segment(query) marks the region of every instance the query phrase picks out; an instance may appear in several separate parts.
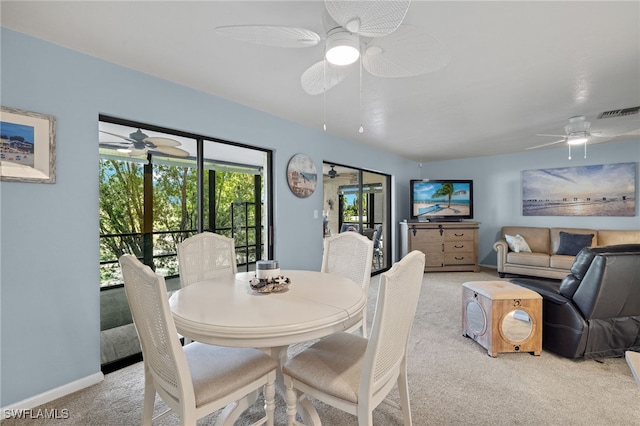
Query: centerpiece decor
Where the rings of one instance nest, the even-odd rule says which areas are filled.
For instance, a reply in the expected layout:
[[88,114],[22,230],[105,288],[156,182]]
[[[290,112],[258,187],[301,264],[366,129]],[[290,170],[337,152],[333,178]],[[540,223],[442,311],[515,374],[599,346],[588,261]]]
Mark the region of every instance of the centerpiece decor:
[[256,276],[250,280],[250,287],[254,290],[262,293],[279,292],[285,290],[290,285],[290,279],[280,274],[279,262],[275,260],[261,260],[256,262]]

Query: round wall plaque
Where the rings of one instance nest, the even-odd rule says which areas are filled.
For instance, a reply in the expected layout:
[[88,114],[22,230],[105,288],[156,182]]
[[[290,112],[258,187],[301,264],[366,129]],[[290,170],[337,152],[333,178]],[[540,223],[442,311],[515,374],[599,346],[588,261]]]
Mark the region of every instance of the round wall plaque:
[[315,165],[312,159],[308,156],[304,154],[295,154],[289,161],[287,169],[287,178],[288,184],[293,194],[300,198],[306,198],[313,194],[315,190],[317,182],[317,173]]

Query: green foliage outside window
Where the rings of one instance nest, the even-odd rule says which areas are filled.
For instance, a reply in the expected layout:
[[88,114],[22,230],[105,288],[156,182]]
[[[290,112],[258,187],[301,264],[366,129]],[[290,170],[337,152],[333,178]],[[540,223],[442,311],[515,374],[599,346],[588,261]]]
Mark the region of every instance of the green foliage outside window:
[[[143,258],[143,242],[142,238],[144,214],[144,174],[143,165],[132,161],[101,159],[99,171],[100,175],[100,262],[110,262],[102,264],[100,270],[101,286],[122,283],[117,258],[128,252]],[[177,275],[176,244],[196,232],[198,227],[197,176],[195,168],[154,164],[153,169],[153,252],[155,270],[165,276]],[[246,173],[215,171],[215,204],[211,207],[215,213],[215,226],[210,230],[209,184],[213,184],[213,173],[205,172],[204,187],[204,228],[236,239],[236,247],[246,247],[237,250],[240,262],[254,261],[261,255],[255,253],[255,248],[249,249],[250,245],[256,243],[256,233],[245,228],[256,225],[254,198],[254,175]]]

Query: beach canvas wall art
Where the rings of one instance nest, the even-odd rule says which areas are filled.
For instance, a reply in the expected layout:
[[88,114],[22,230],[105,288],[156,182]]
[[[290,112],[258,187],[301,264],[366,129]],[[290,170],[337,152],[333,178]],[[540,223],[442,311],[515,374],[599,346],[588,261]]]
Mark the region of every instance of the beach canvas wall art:
[[522,171],[523,211],[523,216],[636,216],[636,163],[617,163],[610,164],[531,170]]

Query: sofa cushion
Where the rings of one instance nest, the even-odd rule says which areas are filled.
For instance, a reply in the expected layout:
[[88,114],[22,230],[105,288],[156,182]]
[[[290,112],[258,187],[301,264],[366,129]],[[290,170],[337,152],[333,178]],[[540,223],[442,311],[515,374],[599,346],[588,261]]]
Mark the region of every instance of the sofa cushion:
[[507,255],[507,262],[510,264],[530,266],[543,267],[549,267],[550,258],[548,254],[539,253],[519,252],[509,252]]
[[517,226],[506,226],[502,228],[502,232],[503,238],[506,234],[511,235],[521,235],[526,241],[532,252],[539,253],[550,254],[550,230],[548,228]]
[[526,241],[521,235],[517,234],[514,236],[506,234],[505,237],[510,249],[515,252],[532,252]]
[[560,244],[555,254],[574,256],[578,254],[583,248],[591,246],[594,234],[573,234],[562,231],[560,231]]
[[561,269],[567,271],[569,271],[574,261],[575,256],[563,255],[556,255],[558,254],[550,256],[550,267],[556,269]]
[[598,230],[597,246],[607,246],[625,244],[636,244],[640,243],[640,230]]

